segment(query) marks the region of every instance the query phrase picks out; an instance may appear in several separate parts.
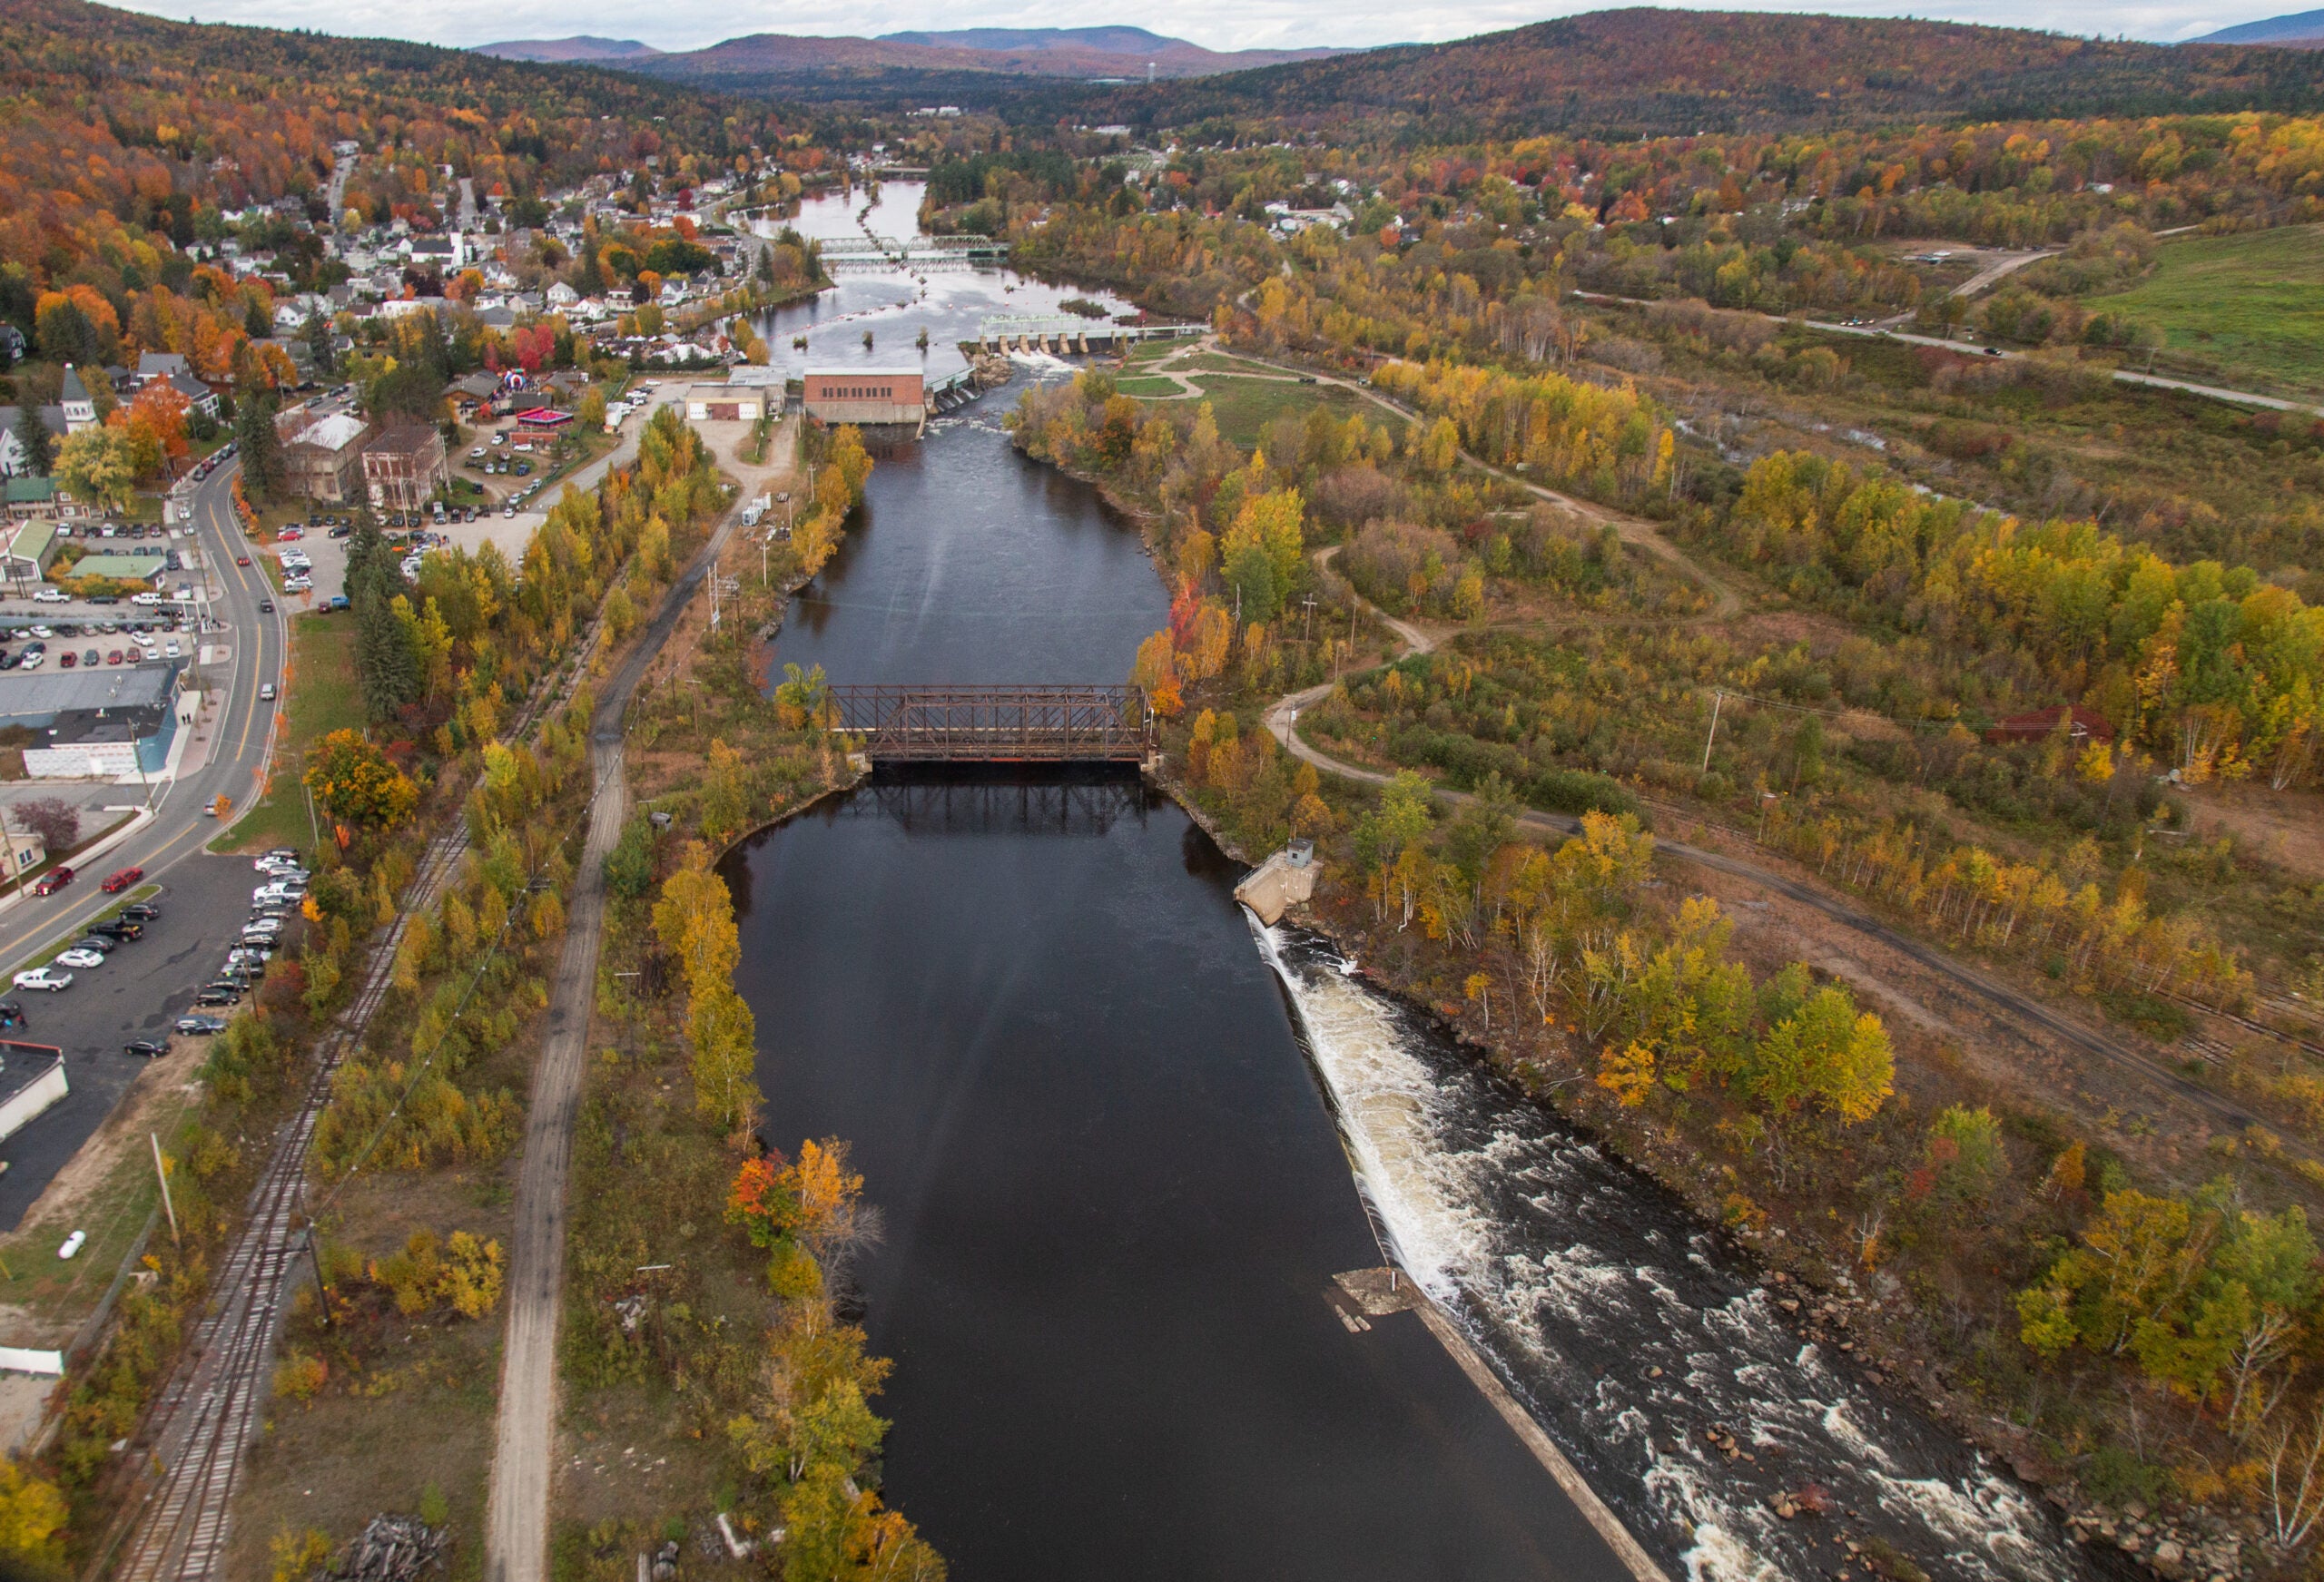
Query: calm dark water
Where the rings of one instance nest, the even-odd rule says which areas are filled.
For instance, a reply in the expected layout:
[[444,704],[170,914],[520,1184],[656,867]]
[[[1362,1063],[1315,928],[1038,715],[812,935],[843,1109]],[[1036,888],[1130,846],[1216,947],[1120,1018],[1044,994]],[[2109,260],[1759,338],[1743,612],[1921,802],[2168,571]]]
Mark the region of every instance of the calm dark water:
[[860,1272],[872,1343],[898,1365],[879,1408],[892,1418],[886,1488],[963,1577],[1613,1577],[1590,1531],[1414,1318],[1401,1314],[1351,1335],[1324,1300],[1331,1274],[1382,1261],[1330,1116],[1292,1033],[1280,988],[1229,899],[1229,875],[1206,836],[1132,780],[1092,782],[881,784],[748,845],[726,867],[743,912],[741,989],[758,1012],[770,1138],[791,1149],[805,1135],[849,1136],[888,1235]]

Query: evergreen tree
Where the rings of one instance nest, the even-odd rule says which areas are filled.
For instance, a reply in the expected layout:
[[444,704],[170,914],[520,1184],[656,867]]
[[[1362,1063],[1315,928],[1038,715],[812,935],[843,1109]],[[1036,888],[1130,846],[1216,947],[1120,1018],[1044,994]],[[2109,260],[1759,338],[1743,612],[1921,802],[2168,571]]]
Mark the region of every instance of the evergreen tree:
[[310,352],[314,368],[319,378],[327,378],[335,377],[337,372],[336,351],[330,320],[320,313],[310,315],[302,333]]
[[421,696],[423,677],[402,624],[396,618],[391,604],[375,590],[369,590],[351,600],[358,633],[356,663],[368,713],[375,721],[385,720]]
[[251,389],[238,405],[235,419],[235,437],[242,467],[245,492],[259,501],[281,496],[287,484],[287,473],[274,424],[275,402],[270,394]]
[[54,465],[55,457],[54,440],[41,416],[38,407],[28,400],[22,409],[16,433],[17,439],[25,456],[26,471],[36,476],[47,476]]

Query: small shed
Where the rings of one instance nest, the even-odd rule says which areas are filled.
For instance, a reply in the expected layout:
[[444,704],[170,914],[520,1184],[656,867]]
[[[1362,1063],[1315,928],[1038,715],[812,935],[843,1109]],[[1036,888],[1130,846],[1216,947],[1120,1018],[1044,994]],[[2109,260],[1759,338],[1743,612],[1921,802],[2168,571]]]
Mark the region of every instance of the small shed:
[[2002,720],[1984,732],[1984,741],[1991,744],[2044,740],[2057,731],[2063,721],[2070,738],[2076,742],[2111,742],[2116,734],[2112,727],[2102,715],[2082,705],[2061,705],[2012,716]]

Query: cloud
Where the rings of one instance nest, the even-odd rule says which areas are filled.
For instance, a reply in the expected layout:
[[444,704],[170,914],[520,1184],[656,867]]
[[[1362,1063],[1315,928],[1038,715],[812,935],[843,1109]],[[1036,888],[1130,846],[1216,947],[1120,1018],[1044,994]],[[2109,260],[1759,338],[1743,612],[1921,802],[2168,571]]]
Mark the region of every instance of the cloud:
[[[1094,17],[1086,3],[1049,0],[1007,5],[969,0],[940,8],[890,0],[857,4],[814,0],[784,7],[780,15],[756,15],[706,0],[670,0],[645,15],[613,0],[419,0],[372,14],[352,27],[340,0],[228,0],[200,14],[202,20],[349,33],[381,31],[398,37],[458,47],[510,39],[592,34],[639,40],[665,50],[691,49],[749,32],[866,35],[901,30],[981,26],[1085,26],[1096,22],[1137,25],[1220,50],[1446,41],[1601,7],[1589,3],[1542,5],[1482,0],[1430,7],[1317,0],[1129,0]],[[2203,0],[1950,0],[1910,12],[1927,18],[2171,42],[2274,14],[2265,4],[2225,15]],[[1779,1],[1749,9],[1899,15],[1895,5],[1835,0]],[[167,5],[132,3],[131,8],[172,17],[187,15]]]

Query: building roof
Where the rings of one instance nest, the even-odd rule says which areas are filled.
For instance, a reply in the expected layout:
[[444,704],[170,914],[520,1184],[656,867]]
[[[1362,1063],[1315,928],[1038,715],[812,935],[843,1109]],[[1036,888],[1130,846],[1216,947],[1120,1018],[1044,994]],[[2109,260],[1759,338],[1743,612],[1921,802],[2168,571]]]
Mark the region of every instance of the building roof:
[[2080,704],[2057,706],[2012,716],[1999,722],[1985,732],[1987,742],[2043,739],[2052,734],[2063,720],[2070,720],[2069,733],[2073,738],[2111,742],[2115,734],[2113,727],[2102,714]]
[[159,705],[172,697],[179,666],[175,663],[146,664],[102,671],[74,670],[12,671],[0,673],[0,719],[55,715],[68,711],[131,708]]
[[369,427],[365,420],[350,413],[342,412],[325,417],[307,426],[295,436],[291,443],[315,446],[327,450],[339,451],[360,441]]
[[402,424],[385,430],[366,449],[366,455],[417,455],[428,448],[431,443],[440,443],[437,430],[424,425]]
[[180,369],[168,375],[166,381],[171,388],[194,404],[214,399],[216,393],[208,384],[193,376],[190,371]]
[[152,581],[165,566],[165,555],[156,552],[109,553],[88,555],[74,564],[68,575],[74,578],[98,576],[123,581]]
[[729,371],[727,384],[739,387],[768,388],[780,387],[785,383],[786,368],[783,364],[760,365],[744,363],[734,365]]
[[560,427],[570,423],[575,419],[572,413],[553,408],[536,407],[517,414],[517,420],[520,425],[534,427]]
[[54,722],[45,728],[42,740],[30,745],[52,747],[133,742],[153,734],[169,715],[165,703],[129,704],[116,702],[101,709],[81,708],[58,711]]
[[86,402],[92,400],[89,390],[73,365],[67,363],[64,371],[61,391],[61,398],[66,402]]
[[804,371],[807,378],[921,378],[926,370],[919,364],[889,366],[842,364],[808,365]]
[[143,350],[139,357],[136,372],[142,379],[166,378],[175,375],[190,372],[190,365],[182,354]]
[[56,496],[57,486],[54,479],[43,477],[16,477],[5,481],[5,500],[8,505],[45,504]]
[[12,536],[6,551],[9,556],[36,562],[49,550],[55,537],[58,524],[52,520],[36,519],[22,525]]
[[[61,405],[48,404],[37,408],[41,422],[53,434],[62,437],[68,430],[68,422]],[[14,436],[22,422],[23,409],[19,405],[0,406],[0,435]]]

